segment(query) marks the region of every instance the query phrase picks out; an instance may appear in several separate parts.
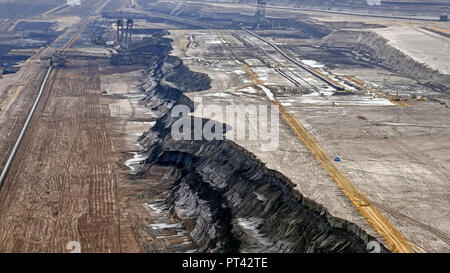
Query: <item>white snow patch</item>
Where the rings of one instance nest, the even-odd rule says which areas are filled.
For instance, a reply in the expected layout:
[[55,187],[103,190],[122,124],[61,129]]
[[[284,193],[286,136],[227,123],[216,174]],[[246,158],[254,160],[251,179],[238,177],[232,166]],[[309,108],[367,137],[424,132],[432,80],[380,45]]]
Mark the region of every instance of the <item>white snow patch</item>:
[[314,60],[301,60],[301,62],[311,67],[316,68],[323,68],[324,66],[325,65],[321,64]]
[[143,161],[147,159],[147,155],[136,152],[131,152],[132,155],[133,153],[133,158],[129,159],[126,162],[125,160],[125,164],[130,170],[130,174],[136,174],[137,168],[136,166],[140,165]]
[[128,98],[142,98],[146,97],[146,94],[132,94],[131,93],[123,95]]
[[164,212],[167,208],[166,209],[166,205],[160,205],[156,203],[152,204],[146,203],[144,203],[145,206],[149,208],[154,212],[158,214],[160,214]]
[[211,41],[206,41],[206,44],[222,44],[222,41],[220,40],[209,40]]
[[307,104],[324,105],[329,105],[333,103],[336,105],[345,105],[366,106],[388,106],[395,105],[387,99],[381,98],[364,97],[356,96],[332,96],[334,97],[328,96],[320,96],[316,93],[306,95],[295,100],[299,103]]
[[208,96],[223,97],[230,97],[231,95],[231,94],[223,92],[218,92],[214,93],[211,93],[204,96]]
[[257,192],[254,192],[255,196],[256,194],[257,199],[264,202],[268,200],[268,198],[264,196],[264,195]]
[[260,85],[257,86],[260,87],[264,92],[269,99],[269,100],[274,101],[275,101],[274,95],[273,94],[267,87]]
[[182,228],[182,224],[180,223],[169,224],[165,223],[158,223],[156,224],[150,224],[150,227],[153,229],[161,229],[178,228]]
[[253,238],[259,243],[267,247],[272,245],[272,243],[267,240],[262,234],[260,234],[258,229],[257,228],[262,222],[263,220],[259,218],[251,217],[253,218],[239,218],[238,217],[237,222],[240,227],[244,229],[247,234],[248,235]]
[[247,87],[239,90],[242,92],[253,94],[257,93],[257,90],[253,87]]

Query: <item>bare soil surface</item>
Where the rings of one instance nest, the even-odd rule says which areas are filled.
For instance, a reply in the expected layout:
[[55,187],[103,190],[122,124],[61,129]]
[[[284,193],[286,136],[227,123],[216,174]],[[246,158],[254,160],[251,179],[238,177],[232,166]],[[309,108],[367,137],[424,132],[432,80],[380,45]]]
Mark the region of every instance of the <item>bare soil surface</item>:
[[58,68],[51,75],[36,113],[21,145],[0,195],[0,252],[65,252],[67,244],[71,241],[79,241],[83,252],[140,252],[146,248],[155,250],[164,251],[164,243],[159,243],[158,247],[149,247],[152,238],[144,238],[139,230],[151,223],[151,218],[147,210],[138,199],[150,183],[159,182],[165,171],[155,170],[152,176],[131,185],[127,178],[128,169],[122,164],[128,156],[127,151],[123,150],[123,136],[120,132],[125,118],[111,118],[108,104],[102,99],[99,66],[98,61],[70,60],[70,68]]

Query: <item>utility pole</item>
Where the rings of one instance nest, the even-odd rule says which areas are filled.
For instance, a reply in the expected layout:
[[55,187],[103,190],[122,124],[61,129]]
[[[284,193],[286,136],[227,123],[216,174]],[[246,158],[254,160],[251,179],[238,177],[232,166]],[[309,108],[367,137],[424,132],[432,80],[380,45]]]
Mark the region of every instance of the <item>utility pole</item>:
[[264,26],[266,19],[266,0],[257,0],[257,10],[255,15],[257,23],[257,28],[264,27]]
[[126,30],[125,40],[127,43],[131,42],[132,31],[134,23],[134,20],[132,19],[127,19],[127,23]]
[[117,19],[117,41],[119,44],[122,40],[122,38],[121,35],[122,37],[121,31],[123,34],[123,30],[124,24],[123,19],[119,19],[118,21]]

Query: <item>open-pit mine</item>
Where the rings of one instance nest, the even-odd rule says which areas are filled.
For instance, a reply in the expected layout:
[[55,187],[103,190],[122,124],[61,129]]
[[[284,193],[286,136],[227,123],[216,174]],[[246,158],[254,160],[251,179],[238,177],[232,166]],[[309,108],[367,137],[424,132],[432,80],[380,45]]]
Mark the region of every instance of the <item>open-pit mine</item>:
[[450,252],[450,30],[448,1],[284,0],[159,1],[155,0],[0,0],[0,253],[130,252],[135,253],[369,253],[411,253]]

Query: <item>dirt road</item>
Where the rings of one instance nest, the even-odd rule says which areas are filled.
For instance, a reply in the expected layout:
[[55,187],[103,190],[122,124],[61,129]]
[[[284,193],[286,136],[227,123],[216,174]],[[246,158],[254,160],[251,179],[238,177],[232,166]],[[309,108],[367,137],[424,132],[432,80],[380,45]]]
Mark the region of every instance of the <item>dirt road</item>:
[[[99,71],[97,61],[71,61],[70,68],[59,68],[50,74],[49,83],[45,89],[44,94],[18,152],[0,194],[0,252],[64,252],[69,241],[79,241],[84,252],[117,252],[121,250],[120,237],[120,218],[117,194],[119,180],[125,177],[123,167],[119,166],[121,153],[115,151],[111,133],[107,128],[117,122],[110,118],[108,105],[101,103]],[[130,246],[127,240],[127,251],[140,251],[137,245]]]
[[[125,252],[164,251],[170,243],[165,238],[156,239],[162,234],[151,235],[146,230],[154,221],[143,203],[154,197],[148,193],[149,184],[159,183],[168,170],[155,168],[150,178],[130,181],[128,175],[129,170],[123,163],[130,157],[124,135],[128,117],[111,117],[109,103],[113,100],[102,96],[102,75],[110,75],[99,70],[109,64],[96,60],[81,60],[67,59],[67,66],[54,68],[50,75],[35,113],[25,134],[0,192],[0,252],[71,252],[74,242],[79,243],[81,252]],[[18,71],[24,82],[16,82],[13,77],[7,82],[0,98],[5,107],[0,119],[0,155],[7,155],[17,137],[45,74],[45,63],[33,58],[28,68]],[[76,36],[63,47],[65,51],[79,38],[89,21],[87,17]],[[102,9],[110,1],[105,1]],[[161,193],[153,190],[156,195]]]
[[19,134],[36,97],[37,93],[45,75],[45,67],[42,67],[34,65],[29,65],[19,71],[17,75],[13,75],[13,78],[6,78],[2,79],[3,83],[0,87],[0,156],[0,169],[3,169],[7,159],[7,155],[9,155]]
[[68,59],[68,66],[55,68],[51,74],[33,118],[20,146],[0,193],[0,252],[69,252],[68,245],[71,241],[80,242],[81,252],[153,252],[178,251],[183,249],[178,246],[187,236],[166,236],[169,231],[149,228],[152,224],[157,226],[162,216],[152,214],[145,205],[166,194],[171,184],[163,183],[162,177],[171,171],[163,168],[153,168],[150,176],[144,179],[129,179],[129,170],[123,163],[130,157],[126,134],[126,124],[135,118],[133,115],[112,117],[109,103],[117,99],[102,95],[101,88],[102,77],[111,73],[109,69],[99,70],[107,65],[101,61],[93,60]]
[[[50,83],[45,90],[43,97],[13,164],[0,196],[1,211],[0,216],[2,251],[46,251],[57,248],[62,250],[69,241],[79,240],[91,241],[95,237],[95,246],[90,244],[86,246],[103,250],[107,249],[116,250],[118,246],[117,237],[117,219],[114,201],[116,178],[109,161],[104,155],[108,152],[106,148],[96,144],[101,142],[108,143],[108,139],[102,130],[105,125],[106,110],[98,102],[98,96],[88,93],[98,89],[99,82],[95,64],[88,64],[88,70],[60,69],[50,74]],[[85,234],[85,239],[76,235],[78,228],[84,230],[100,222],[111,223],[110,228],[104,228],[97,232]],[[79,227],[71,226],[71,218],[75,215],[81,218],[82,223]],[[77,196],[88,195],[89,199],[79,203]],[[89,210],[83,210],[86,206],[85,202],[90,203]],[[101,213],[103,217],[95,217]],[[87,176],[93,172],[93,177]]]

